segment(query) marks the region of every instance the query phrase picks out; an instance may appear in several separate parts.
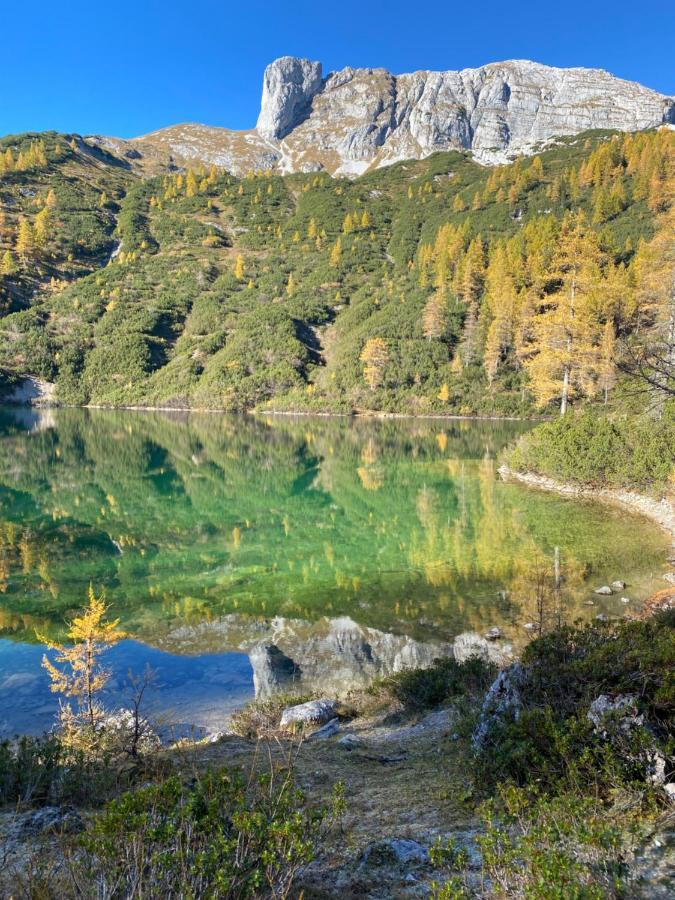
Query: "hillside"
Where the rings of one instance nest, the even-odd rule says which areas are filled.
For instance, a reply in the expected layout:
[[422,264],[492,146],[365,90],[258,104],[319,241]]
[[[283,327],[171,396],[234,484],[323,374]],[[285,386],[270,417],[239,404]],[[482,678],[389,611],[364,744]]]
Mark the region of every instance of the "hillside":
[[[565,140],[532,158],[489,169],[460,152],[440,152],[420,161],[401,162],[350,180],[321,173],[281,176],[266,170],[237,178],[214,167],[140,175],[134,160],[73,136],[51,134],[10,137],[1,141],[0,364],[6,386],[29,374],[54,383],[59,403],[248,409],[383,410],[415,413],[522,414],[579,398],[611,401],[617,392],[617,344],[660,327],[668,301],[652,283],[668,254],[654,261],[650,241],[661,240],[672,196],[675,134],[665,129],[633,135],[594,132]],[[571,279],[578,283],[575,321],[565,320]]]

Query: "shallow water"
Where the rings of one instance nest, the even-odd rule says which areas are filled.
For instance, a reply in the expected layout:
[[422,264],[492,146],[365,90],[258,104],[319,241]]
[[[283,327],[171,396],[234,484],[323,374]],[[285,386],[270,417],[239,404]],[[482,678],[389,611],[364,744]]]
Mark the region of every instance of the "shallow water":
[[[63,637],[64,622],[84,600],[88,583],[103,589],[130,638],[112,652],[109,703],[124,703],[126,671],[150,665],[159,670],[152,707],[177,723],[219,728],[230,710],[252,695],[292,689],[340,689],[405,666],[427,663],[439,653],[507,655],[528,639],[523,625],[537,618],[537,583],[551,587],[555,570],[560,574],[559,602],[567,619],[620,613],[659,587],[669,541],[655,526],[609,507],[547,495],[498,481],[497,454],[529,426],[522,423],[425,420],[364,420],[278,417],[270,419],[203,414],[70,410],[5,410],[0,417],[0,732],[39,731],[51,723],[56,705],[41,668],[35,629]],[[620,578],[629,584],[621,595],[594,597],[593,587]],[[505,639],[488,644],[482,634],[494,625],[502,627]]]

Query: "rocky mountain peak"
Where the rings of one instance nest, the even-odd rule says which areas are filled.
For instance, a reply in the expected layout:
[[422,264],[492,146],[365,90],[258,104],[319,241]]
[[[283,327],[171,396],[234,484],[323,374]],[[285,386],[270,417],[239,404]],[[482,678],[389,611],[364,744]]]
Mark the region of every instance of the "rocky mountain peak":
[[289,172],[326,170],[332,174],[354,175],[401,160],[422,158],[436,151],[455,149],[471,151],[479,163],[498,164],[522,154],[537,152],[553,140],[593,129],[636,131],[675,123],[675,99],[594,68],[556,68],[526,60],[511,60],[458,71],[420,71],[397,76],[381,68],[346,68],[323,77],[321,62],[286,56],[273,61],[264,72],[261,109],[255,130],[241,132],[196,125],[174,126],[133,141],[134,147],[181,164],[213,163],[240,175],[255,168]]
[[281,139],[301,121],[308,111],[313,97],[322,88],[322,63],[288,56],[277,59],[269,65],[264,72],[261,106],[256,128],[259,134],[268,139]]

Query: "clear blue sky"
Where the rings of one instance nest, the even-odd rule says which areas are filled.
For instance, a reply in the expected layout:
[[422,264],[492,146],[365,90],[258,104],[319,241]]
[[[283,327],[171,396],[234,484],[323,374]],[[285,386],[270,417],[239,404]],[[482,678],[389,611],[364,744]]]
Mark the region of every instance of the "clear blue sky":
[[325,73],[348,65],[385,67],[397,73],[422,69],[455,69],[510,58],[528,58],[558,66],[595,66],[675,96],[675,2],[572,0],[513,2],[487,0],[453,3],[448,0],[371,2],[355,0],[263,2],[256,0],[195,0],[179,3],[174,0],[118,0],[111,2],[35,0],[2,4],[3,97],[0,101],[0,134],[53,128],[61,131],[135,136],[166,125],[189,121],[238,128],[252,128],[257,116],[264,65],[280,55],[299,55],[322,61]]

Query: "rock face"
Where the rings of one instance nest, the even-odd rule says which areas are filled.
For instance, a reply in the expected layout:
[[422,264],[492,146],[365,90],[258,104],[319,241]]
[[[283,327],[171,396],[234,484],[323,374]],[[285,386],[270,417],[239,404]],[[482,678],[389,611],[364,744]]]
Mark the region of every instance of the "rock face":
[[298,124],[309,111],[311,101],[322,85],[322,63],[287,56],[278,59],[265,70],[261,108],[256,127],[259,134],[268,139],[281,139]]
[[134,140],[133,148],[154,152],[158,148],[177,160],[196,160],[225,166],[238,174],[252,168],[269,168],[284,171],[326,170],[351,176],[398,160],[423,157],[441,149],[471,150],[480,162],[500,163],[515,155],[530,152],[553,138],[578,134],[589,129],[615,129],[629,132],[675,122],[675,100],[597,69],[579,68],[561,69],[521,60],[492,63],[478,68],[441,72],[423,71],[395,76],[383,68],[346,68],[323,77],[320,62],[282,56],[265,70],[260,114],[255,131],[239,132],[196,125],[180,125]]

